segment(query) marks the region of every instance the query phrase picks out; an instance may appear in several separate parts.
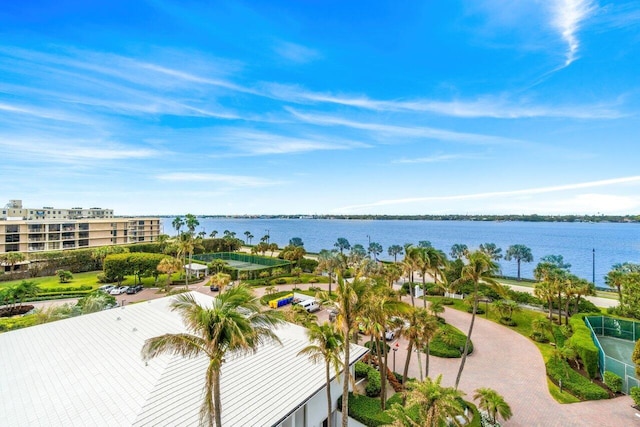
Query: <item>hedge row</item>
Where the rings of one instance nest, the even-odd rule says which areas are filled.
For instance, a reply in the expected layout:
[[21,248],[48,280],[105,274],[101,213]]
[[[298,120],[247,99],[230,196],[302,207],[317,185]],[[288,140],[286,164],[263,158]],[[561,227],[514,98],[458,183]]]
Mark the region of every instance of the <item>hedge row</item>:
[[[368,397],[364,395],[355,395],[350,392],[349,395],[349,404],[348,415],[352,418],[358,421],[368,427],[375,427],[392,424],[393,420],[386,413],[381,410],[380,401],[379,399]],[[398,399],[396,394],[387,401],[389,406],[392,402],[392,398],[397,403]],[[338,403],[341,406],[342,397]]]
[[558,358],[551,358],[546,364],[547,373],[557,385],[561,379],[563,388],[575,396],[582,400],[597,400],[610,398],[607,391],[575,371],[570,367],[566,361]]
[[570,325],[573,331],[573,334],[567,342],[568,345],[573,347],[582,361],[590,378],[595,378],[598,372],[599,354],[598,349],[592,339],[591,333],[584,320],[585,314],[578,314],[570,317]]

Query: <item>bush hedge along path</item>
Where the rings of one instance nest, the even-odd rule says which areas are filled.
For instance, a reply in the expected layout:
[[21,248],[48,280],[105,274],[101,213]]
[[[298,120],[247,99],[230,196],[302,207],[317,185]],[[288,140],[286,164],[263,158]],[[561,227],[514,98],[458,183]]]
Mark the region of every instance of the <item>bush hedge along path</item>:
[[[545,366],[541,353],[531,340],[504,326],[477,316],[473,334],[474,351],[468,358],[459,388],[466,393],[468,400],[476,388],[487,387],[497,390],[512,408],[513,416],[504,426],[583,426],[587,425],[610,426],[635,425],[638,419],[635,415],[635,411],[630,407],[633,403],[627,395],[615,399],[583,402],[571,404],[560,404],[549,394]],[[459,365],[459,359],[446,359],[430,357],[430,371],[432,375],[443,374],[443,386],[453,386]],[[443,316],[448,323],[463,331],[467,330],[471,318],[470,314],[447,307]],[[415,378],[419,376],[418,365],[412,362],[408,375]],[[406,355],[403,344],[395,356],[403,362]],[[410,305],[410,297],[404,297]],[[416,300],[416,304],[421,306],[422,302]]]

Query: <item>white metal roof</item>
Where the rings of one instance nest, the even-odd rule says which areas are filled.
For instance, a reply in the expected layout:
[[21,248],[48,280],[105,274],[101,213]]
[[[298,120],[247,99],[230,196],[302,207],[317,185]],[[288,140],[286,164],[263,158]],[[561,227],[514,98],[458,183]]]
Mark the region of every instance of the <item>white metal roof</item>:
[[206,270],[209,268],[205,265],[194,263],[184,264],[184,268],[193,271],[201,271]]
[[[205,358],[185,359],[178,356],[163,356],[144,363],[139,354],[146,338],[168,333],[177,333],[185,330],[179,315],[169,310],[170,298],[163,298],[101,312],[0,334],[0,426],[62,425],[95,426],[196,425],[202,398],[206,362]],[[263,345],[255,355],[226,361],[221,372],[222,416],[223,424],[232,426],[271,425],[279,422],[325,385],[323,364],[314,365],[305,357],[298,357],[297,352],[308,344],[303,328],[289,323],[276,331],[283,345]],[[352,363],[364,355],[366,348],[353,346]],[[211,297],[198,293],[192,293],[202,303],[211,302]]]

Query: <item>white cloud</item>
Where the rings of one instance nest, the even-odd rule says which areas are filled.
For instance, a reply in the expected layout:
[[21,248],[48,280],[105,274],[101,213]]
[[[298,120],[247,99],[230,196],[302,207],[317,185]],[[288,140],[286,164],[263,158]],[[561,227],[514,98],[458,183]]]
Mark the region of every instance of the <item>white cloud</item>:
[[230,175],[207,173],[185,173],[177,172],[175,173],[171,173],[158,175],[157,179],[164,181],[185,182],[197,182],[220,183],[235,187],[262,187],[276,185],[282,183],[279,181],[274,181],[256,177],[237,175]]
[[278,42],[273,48],[276,53],[287,60],[297,63],[307,63],[317,59],[321,56],[317,51],[299,44],[288,42]]
[[459,132],[429,127],[417,126],[408,126],[390,125],[377,123],[356,121],[333,116],[312,114],[306,114],[290,108],[286,109],[300,120],[309,123],[326,126],[340,126],[373,132],[377,134],[395,135],[396,136],[442,140],[460,142],[471,144],[502,144],[525,143],[525,141],[489,135]]
[[240,129],[233,129],[226,132],[222,132],[219,136],[215,138],[219,143],[229,146],[233,151],[225,155],[217,155],[214,157],[228,157],[236,155],[244,156],[251,155],[289,154],[325,150],[346,150],[356,148],[366,148],[370,145],[357,141],[347,140],[343,138],[330,136],[318,135],[312,135],[290,136],[273,133]]
[[347,212],[360,211],[364,208],[417,203],[468,200],[478,200],[511,197],[517,197],[569,191],[574,190],[640,182],[640,176],[631,176],[604,180],[555,186],[506,191],[501,191],[470,194],[443,196],[433,196],[397,199],[380,200],[372,203],[347,206],[336,209],[335,212]]
[[415,158],[407,159],[401,159],[393,161],[392,163],[408,164],[427,163],[432,163],[445,162],[453,160],[464,159],[476,159],[480,157],[479,155],[475,154],[439,154],[426,157]]
[[554,0],[550,3],[552,18],[551,24],[560,34],[567,45],[565,66],[569,65],[576,59],[580,44],[577,34],[584,20],[593,14],[598,8],[597,4],[592,0]]

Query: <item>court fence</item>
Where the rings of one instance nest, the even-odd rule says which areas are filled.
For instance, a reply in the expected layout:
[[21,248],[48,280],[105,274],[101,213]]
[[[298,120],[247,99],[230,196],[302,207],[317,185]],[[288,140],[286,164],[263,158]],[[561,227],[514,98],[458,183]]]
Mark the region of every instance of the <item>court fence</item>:
[[607,355],[602,346],[598,337],[612,337],[634,342],[638,340],[640,333],[640,323],[632,321],[612,318],[604,316],[588,316],[584,318],[586,324],[590,330],[592,338],[598,349],[599,355],[599,367],[600,373],[603,378],[606,371],[612,372],[622,378],[622,390],[625,394],[629,394],[630,387],[640,386],[640,382],[635,374],[635,366]]
[[209,263],[217,259],[225,261],[231,261],[233,264],[226,265],[225,270],[232,274],[232,278],[245,278],[250,279],[260,277],[260,273],[267,272],[271,274],[274,269],[283,269],[289,272],[291,268],[291,262],[280,259],[250,254],[231,252],[218,252],[214,253],[210,253],[194,255],[192,259],[205,263]]

